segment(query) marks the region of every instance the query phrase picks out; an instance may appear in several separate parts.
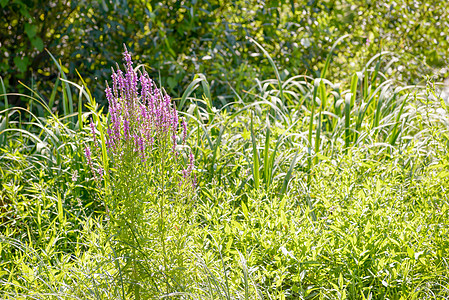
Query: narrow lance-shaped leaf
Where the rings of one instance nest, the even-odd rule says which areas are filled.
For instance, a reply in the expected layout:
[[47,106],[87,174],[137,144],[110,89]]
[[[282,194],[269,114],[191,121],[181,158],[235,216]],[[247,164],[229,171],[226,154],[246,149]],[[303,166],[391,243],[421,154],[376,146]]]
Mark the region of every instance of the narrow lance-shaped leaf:
[[345,145],[346,151],[350,144],[350,121],[351,101],[351,95],[350,93],[345,95],[345,139]]
[[253,115],[251,112],[251,122],[250,126],[252,143],[253,149],[253,175],[254,179],[255,189],[259,189],[260,183],[259,165],[260,166],[259,160],[259,156],[257,148],[257,144],[254,133],[253,124]]
[[349,36],[349,34],[347,34],[343,36],[336,40],[331,49],[328,55],[326,60],[325,65],[321,73],[321,78],[325,78],[327,74],[327,71],[329,67],[332,57],[334,49],[336,48],[337,44],[341,42],[341,41]]
[[59,74],[57,78],[51,94],[49,99],[49,103],[48,105],[50,109],[52,109],[54,104],[57,92],[58,87],[60,82],[60,77]]
[[315,79],[314,83],[313,96],[311,100],[312,100],[312,107],[310,119],[309,123],[308,142],[308,170],[310,171],[312,167],[312,150],[313,144],[312,139],[314,118],[316,101],[319,83],[320,81],[319,79]]
[[[65,90],[65,95],[63,99],[64,101],[64,112],[66,116],[69,112],[71,115],[73,112],[73,107],[72,96],[70,87],[67,83],[63,82],[62,84]],[[62,68],[61,63],[57,61],[53,55],[46,49],[45,49],[52,59],[56,65],[63,79],[67,80],[65,73]],[[69,126],[71,126],[72,130],[73,128],[73,124]]]
[[390,143],[393,147],[395,145],[397,138],[399,135],[398,127],[400,122],[400,119],[403,113],[403,109],[406,102],[408,98],[408,94],[404,99],[401,106],[399,111],[396,117],[396,119],[394,127],[391,133],[390,139]]
[[[7,128],[8,128],[9,124],[9,110],[8,112],[9,107],[8,100],[4,83],[2,78],[0,75],[0,80],[2,88],[2,92],[4,96],[4,102],[5,114],[5,118],[0,125],[0,132]],[[0,143],[3,144],[6,142],[6,136],[5,136],[0,139]]]
[[300,149],[298,149],[295,154],[291,162],[288,170],[284,179],[280,194],[280,198],[281,200],[284,196],[288,186],[294,167],[295,166],[297,157],[299,153]]
[[204,75],[204,74],[199,73],[201,74],[196,74],[193,81],[188,85],[183,94],[178,105],[177,109],[180,111],[182,110],[188,98],[194,90],[198,88],[198,87],[201,82],[204,92],[206,93],[206,97],[210,100],[211,95],[210,94],[210,90],[209,85],[205,76]]
[[351,99],[351,108],[355,105],[355,101],[357,93],[358,76],[356,72],[352,77],[351,79],[351,83],[350,90],[352,96]]
[[269,118],[267,115],[267,122],[266,120],[267,125],[266,132],[265,140],[264,157],[264,180],[266,187],[267,191],[268,190],[270,182],[270,168],[271,170],[272,166],[270,163],[269,155],[270,141],[270,125]]
[[250,36],[249,39],[252,42],[262,51],[269,61],[275,73],[275,75],[278,81],[280,96],[283,104],[285,105],[285,101],[283,89],[282,85],[282,81],[278,70],[273,60],[267,51],[257,42],[252,38]]

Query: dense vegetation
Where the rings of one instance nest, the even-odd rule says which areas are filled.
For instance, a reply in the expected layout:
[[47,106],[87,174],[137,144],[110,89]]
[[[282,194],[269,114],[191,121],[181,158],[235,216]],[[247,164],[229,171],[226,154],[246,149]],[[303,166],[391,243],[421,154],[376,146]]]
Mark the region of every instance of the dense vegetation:
[[[109,79],[111,66],[121,59],[120,54],[125,43],[140,62],[148,66],[150,75],[174,97],[179,97],[197,72],[207,74],[217,105],[234,97],[229,84],[239,89],[249,89],[254,83],[253,78],[265,79],[271,77],[272,72],[264,57],[246,37],[251,36],[262,45],[281,67],[283,78],[304,73],[319,78],[331,47],[338,38],[350,33],[350,37],[338,44],[331,73],[335,81],[339,81],[356,71],[360,71],[373,54],[383,51],[392,51],[399,61],[384,72],[394,72],[401,81],[412,83],[420,82],[425,74],[436,75],[448,62],[449,33],[448,12],[445,1],[323,1],[275,1],[245,0],[234,1],[232,6],[221,0],[196,1],[190,0],[143,1],[138,0],[90,1],[53,1],[1,0],[0,9],[0,72],[9,91],[25,91],[17,81],[33,86],[48,100],[51,92],[50,82],[54,82],[60,71],[50,63],[46,49],[61,59],[62,65],[70,80],[78,80],[75,69],[83,75],[98,102],[104,104],[104,82]],[[11,96],[9,100],[17,102],[26,100]]]
[[[141,1],[115,2],[99,1],[89,8],[84,1],[54,2],[48,7],[25,1],[0,1],[2,15],[11,23],[1,25],[2,45],[0,124],[0,296],[9,299],[289,299],[440,299],[449,297],[449,102],[438,80],[445,77],[449,26],[435,27],[436,22],[447,22],[445,4],[371,2],[367,7],[355,1],[266,2],[238,1],[233,8],[219,1],[199,2],[166,1],[162,4]],[[128,55],[117,67],[124,42],[134,58],[133,70]],[[145,71],[162,90],[151,89]],[[17,86],[17,79],[33,84]],[[112,89],[104,93],[104,79]]]

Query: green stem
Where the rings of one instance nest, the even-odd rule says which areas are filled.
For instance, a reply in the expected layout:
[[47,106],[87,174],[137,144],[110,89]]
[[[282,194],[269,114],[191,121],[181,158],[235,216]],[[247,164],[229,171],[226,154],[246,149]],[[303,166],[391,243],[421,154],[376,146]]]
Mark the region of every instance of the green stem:
[[[162,246],[164,263],[164,272],[167,272],[167,257],[166,253],[165,236],[164,215],[165,195],[165,158],[166,147],[165,142],[162,148],[161,146],[162,162],[161,170],[162,174],[162,192],[160,204],[160,211],[159,230],[161,238],[161,242]],[[168,292],[168,277],[167,279],[167,294]]]

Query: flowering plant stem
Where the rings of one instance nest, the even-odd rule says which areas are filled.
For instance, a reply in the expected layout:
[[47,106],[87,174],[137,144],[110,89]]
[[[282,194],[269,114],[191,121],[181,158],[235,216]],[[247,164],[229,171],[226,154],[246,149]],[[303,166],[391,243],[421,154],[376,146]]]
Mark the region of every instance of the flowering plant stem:
[[[180,127],[177,111],[172,107],[170,97],[157,87],[145,71],[137,73],[132,67],[130,54],[125,50],[125,74],[118,67],[112,76],[113,88],[107,87],[106,94],[109,104],[109,119],[106,137],[97,141],[95,125],[91,122],[95,153],[104,153],[103,149],[107,149],[106,158],[102,155],[103,168],[95,168],[90,147],[86,147],[86,155],[96,181],[103,186],[109,220],[109,227],[116,253],[122,255],[124,266],[121,272],[129,284],[135,299],[148,298],[155,295],[161,288],[161,284],[154,283],[153,289],[148,286],[146,277],[158,272],[162,279],[165,292],[169,294],[174,276],[183,270],[183,256],[186,231],[183,223],[188,222],[188,214],[194,195],[195,180],[193,170],[194,166],[193,155],[186,144],[187,126],[183,118]],[[108,179],[107,186],[104,178]]]

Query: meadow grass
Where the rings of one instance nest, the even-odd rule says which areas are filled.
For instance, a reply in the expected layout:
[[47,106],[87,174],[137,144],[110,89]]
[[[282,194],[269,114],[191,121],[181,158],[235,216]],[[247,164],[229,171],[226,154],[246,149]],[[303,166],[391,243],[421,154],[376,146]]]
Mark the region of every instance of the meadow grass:
[[[143,273],[139,285],[144,298],[207,299],[439,299],[449,297],[449,217],[448,187],[449,175],[448,135],[449,113],[447,104],[429,79],[421,86],[405,86],[382,75],[383,56],[375,56],[363,70],[338,84],[326,79],[302,75],[281,79],[277,68],[267,52],[263,52],[272,64],[275,79],[257,80],[252,88],[235,92],[234,101],[218,106],[210,93],[206,75],[198,75],[177,103],[190,128],[187,143],[194,153],[198,178],[197,198],[191,217],[187,221],[189,232],[185,245],[186,257],[182,274],[166,272],[162,265],[167,256],[148,245],[134,246]],[[2,297],[14,299],[138,299],[122,272],[127,257],[116,251],[114,237],[109,234],[103,199],[87,164],[83,145],[93,140],[85,123],[92,115],[97,125],[106,124],[106,119],[85,87],[61,78],[62,90],[53,94],[51,104],[58,103],[66,112],[60,117],[34,93],[25,97],[33,97],[43,113],[32,115],[35,110],[8,107],[6,94],[0,122],[1,209],[0,276]],[[81,112],[82,103],[87,103],[87,112]],[[201,99],[194,98],[195,93],[204,94]],[[73,108],[73,103],[78,103],[78,113]],[[160,233],[150,232],[156,240]]]

